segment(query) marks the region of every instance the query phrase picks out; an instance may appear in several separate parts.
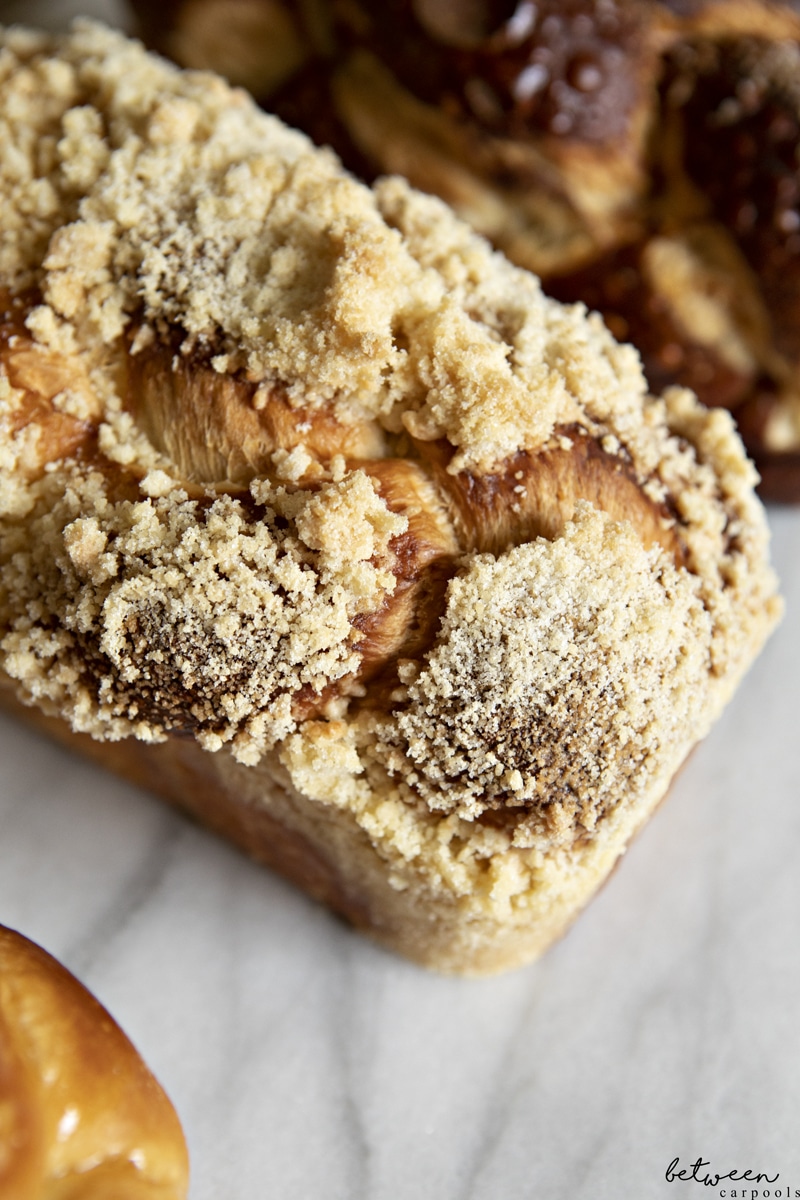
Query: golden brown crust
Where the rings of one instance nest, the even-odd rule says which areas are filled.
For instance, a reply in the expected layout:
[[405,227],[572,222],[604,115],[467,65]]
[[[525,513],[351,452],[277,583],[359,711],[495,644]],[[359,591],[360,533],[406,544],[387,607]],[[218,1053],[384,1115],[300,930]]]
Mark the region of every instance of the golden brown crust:
[[[330,895],[359,896],[360,921],[396,947],[444,970],[488,971],[537,953],[587,899],[727,701],[781,612],[752,471],[726,412],[707,413],[686,390],[649,397],[635,352],[616,344],[598,319],[545,298],[535,279],[502,259],[437,201],[391,179],[370,190],[218,80],[179,72],[98,26],[82,22],[60,42],[7,32],[3,140],[8,184],[0,278],[8,293],[0,343],[1,665],[23,701],[104,743],[128,740],[103,756],[125,763],[183,760],[214,781],[202,819],[231,830],[262,858],[259,837],[330,864]],[[241,805],[267,812],[252,838]]]
[[0,1193],[16,1200],[36,1200],[45,1194],[61,1200],[97,1200],[112,1195],[120,1200],[180,1200],[188,1194],[188,1158],[182,1131],[173,1107],[131,1043],[94,997],[57,961],[19,933],[0,926]]

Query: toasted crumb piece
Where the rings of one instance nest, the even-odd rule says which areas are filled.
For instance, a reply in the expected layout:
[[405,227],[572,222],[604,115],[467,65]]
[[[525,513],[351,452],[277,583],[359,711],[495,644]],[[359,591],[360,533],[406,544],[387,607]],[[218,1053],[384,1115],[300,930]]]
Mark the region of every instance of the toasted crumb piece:
[[547,833],[553,841],[574,837],[574,828],[592,829],[607,807],[625,793],[650,787],[652,773],[681,758],[686,740],[711,720],[708,649],[711,621],[700,600],[697,579],[676,569],[663,552],[645,551],[630,526],[615,524],[582,502],[576,518],[553,543],[543,539],[514,548],[501,556],[478,556],[450,583],[447,608],[436,647],[408,691],[409,697],[380,728],[375,752],[393,772],[406,776],[431,808],[474,820],[486,811],[510,806],[529,815],[516,825],[518,845]]
[[[68,714],[75,727],[102,737],[162,740],[170,730],[190,728],[211,749],[233,739],[236,756],[249,761],[296,726],[291,700],[304,688],[316,695],[360,666],[352,618],[376,610],[396,584],[387,556],[390,539],[405,528],[406,518],[390,513],[361,471],[317,493],[259,492],[259,506],[226,496],[202,503],[173,488],[161,495],[164,479],[151,472],[145,501],[113,500],[99,472],[84,478],[75,470],[64,495],[53,475],[40,483],[39,502],[25,529],[5,533],[14,546],[4,571],[3,591],[9,618],[3,645],[5,668],[39,705]],[[343,556],[343,523],[354,523],[353,503],[360,504],[361,541]]]

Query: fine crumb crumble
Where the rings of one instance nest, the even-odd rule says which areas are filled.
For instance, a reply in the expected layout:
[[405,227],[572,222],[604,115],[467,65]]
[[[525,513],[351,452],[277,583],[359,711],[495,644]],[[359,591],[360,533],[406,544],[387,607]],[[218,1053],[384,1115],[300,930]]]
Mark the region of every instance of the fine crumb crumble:
[[181,72],[119,35],[84,20],[57,44],[6,34],[0,173],[4,194],[0,276],[12,290],[35,285],[43,298],[27,321],[38,341],[67,354],[118,341],[135,316],[139,326],[132,348],[137,353],[165,322],[208,345],[216,371],[285,385],[293,402],[309,407],[331,405],[343,416],[365,415],[423,438],[447,437],[458,450],[450,469],[485,466],[521,448],[542,445],[557,425],[587,415],[598,421],[633,423],[646,388],[634,351],[617,347],[602,324],[544,298],[537,280],[493,252],[439,203],[393,178],[372,191],[344,175],[331,155],[311,149],[307,139],[257,110],[245,96],[211,75]]
[[709,719],[709,650],[711,621],[699,598],[696,578],[675,568],[665,553],[646,552],[630,526],[616,525],[588,505],[581,505],[576,519],[554,543],[543,539],[516,547],[501,556],[479,556],[450,584],[447,609],[436,647],[408,691],[409,701],[378,729],[374,753],[396,773],[415,776],[415,787],[431,808],[473,819],[488,809],[509,805],[533,811],[532,825],[545,826],[554,837],[577,825],[589,831],[623,789],[647,788],[652,770],[663,770],[663,760],[679,759],[688,738],[701,736]]
[[[151,499],[112,501],[98,472],[84,478],[74,471],[62,496],[52,478],[43,481],[37,511],[28,520],[29,545],[18,544],[4,570],[3,593],[14,596],[14,617],[3,641],[5,666],[37,702],[70,718],[75,728],[112,739],[133,734],[145,740],[162,740],[171,729],[190,729],[209,750],[232,740],[235,755],[250,762],[296,726],[291,699],[305,687],[318,694],[356,669],[359,662],[352,622],[356,615],[376,609],[396,583],[385,563],[390,538],[405,528],[405,518],[389,513],[361,471],[314,494],[258,490],[258,507],[224,495],[210,503],[190,500],[182,490],[161,491],[166,478],[153,471],[145,479]],[[359,536],[343,558],[343,523],[360,525]],[[336,502],[327,507],[326,493],[334,491]]]
[[[0,349],[0,662],[26,699],[98,738],[159,741],[181,732],[247,766],[268,764],[307,800],[347,813],[378,851],[399,893],[409,886],[409,863],[435,888],[506,911],[524,904],[551,867],[553,848],[579,847],[619,810],[657,795],[727,701],[781,613],[754,476],[727,412],[708,412],[684,389],[649,397],[635,350],[615,343],[599,318],[544,298],[537,280],[492,251],[440,202],[390,178],[369,189],[216,77],[179,71],[123,37],[84,20],[60,40],[6,30],[0,55],[0,291],[26,300],[19,327]],[[529,505],[548,502],[536,456],[577,454],[592,441],[583,476],[558,494],[539,524]],[[615,484],[640,491],[664,541],[646,541],[628,511],[609,516],[585,497],[611,496]],[[509,511],[488,510],[507,484]]]

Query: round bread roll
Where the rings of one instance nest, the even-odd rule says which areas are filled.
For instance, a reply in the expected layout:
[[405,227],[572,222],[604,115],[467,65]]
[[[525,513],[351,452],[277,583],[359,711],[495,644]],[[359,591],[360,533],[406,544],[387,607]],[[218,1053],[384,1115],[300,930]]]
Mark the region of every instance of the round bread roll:
[[600,310],[619,339],[636,344],[653,390],[677,383],[694,389],[704,402],[731,408],[761,472],[763,493],[780,500],[800,500],[800,171],[797,164],[800,123],[800,6],[793,0],[492,0],[392,0],[380,5],[332,0],[300,8],[273,0],[173,0],[166,4],[136,3],[148,39],[184,65],[214,67],[252,90],[264,105],[336,149],[348,166],[367,179],[393,172],[442,197],[516,261],[540,274],[550,295]]
[[2,392],[0,658],[13,702],[40,710],[56,734],[166,795],[281,870],[388,945],[439,969],[483,974],[532,958],[560,933],[599,884],[731,695],[780,614],[755,476],[726,411],[708,411],[684,388],[649,396],[635,350],[616,344],[598,317],[545,298],[535,277],[512,265],[437,201],[392,178],[370,190],[344,173],[337,162],[212,75],[181,72],[99,26],[83,22],[59,42],[11,29],[5,36],[0,342]]
[[188,1187],[188,1156],[181,1127],[173,1106],[124,1033],[87,989],[47,952],[17,932],[0,926],[0,1195],[5,1200],[163,1200],[184,1200]]

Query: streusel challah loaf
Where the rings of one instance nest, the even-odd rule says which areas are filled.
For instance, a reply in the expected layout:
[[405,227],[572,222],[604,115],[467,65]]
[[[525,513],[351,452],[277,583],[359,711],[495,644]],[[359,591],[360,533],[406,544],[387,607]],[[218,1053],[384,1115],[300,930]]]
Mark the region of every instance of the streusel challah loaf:
[[185,1200],[188,1188],[188,1155],[182,1129],[172,1104],[125,1034],[90,992],[51,955],[16,931],[0,926],[0,1196],[5,1200]]
[[212,67],[250,88],[266,107],[338,150],[347,165],[367,179],[391,171],[442,197],[514,260],[542,275],[549,294],[601,310],[618,338],[638,345],[652,390],[676,383],[694,389],[703,401],[732,408],[762,474],[765,495],[800,500],[800,167],[800,4],[795,0],[389,0],[322,0],[299,6],[284,0],[134,0],[148,38],[184,65]]
[[370,190],[344,174],[337,162],[213,76],[181,72],[100,26],[81,22],[62,40],[7,30],[3,48],[1,176],[2,658],[10,704],[32,708],[56,735],[169,797],[321,897],[387,945],[442,971],[487,974],[533,958],[560,933],[594,892],[730,696],[780,614],[755,476],[725,411],[707,411],[684,389],[649,397],[635,350],[617,345],[598,318],[545,298],[536,279],[494,252],[441,204],[393,178]]

